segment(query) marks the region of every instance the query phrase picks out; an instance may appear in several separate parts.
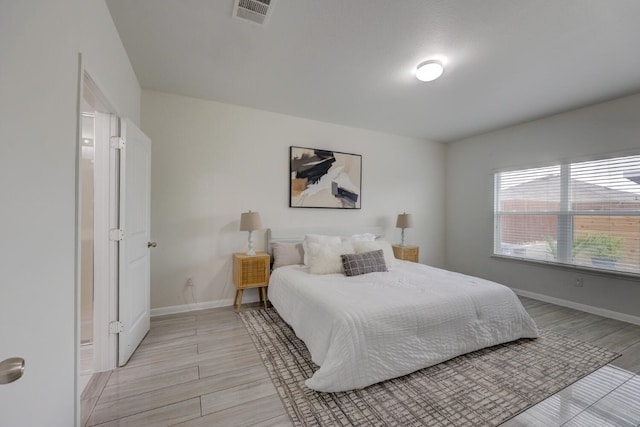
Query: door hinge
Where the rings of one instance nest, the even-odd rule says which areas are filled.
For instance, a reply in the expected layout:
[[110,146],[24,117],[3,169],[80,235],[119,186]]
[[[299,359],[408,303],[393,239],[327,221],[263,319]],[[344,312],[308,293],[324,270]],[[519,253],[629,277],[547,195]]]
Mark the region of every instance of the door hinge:
[[111,229],[109,233],[110,240],[113,241],[120,241],[124,239],[124,230],[122,229]]
[[125,145],[125,139],[121,137],[117,136],[114,136],[110,137],[110,142],[111,148],[118,149],[123,149]]
[[124,330],[124,325],[122,322],[118,321],[113,321],[109,323],[109,333],[112,334],[118,334],[123,332]]

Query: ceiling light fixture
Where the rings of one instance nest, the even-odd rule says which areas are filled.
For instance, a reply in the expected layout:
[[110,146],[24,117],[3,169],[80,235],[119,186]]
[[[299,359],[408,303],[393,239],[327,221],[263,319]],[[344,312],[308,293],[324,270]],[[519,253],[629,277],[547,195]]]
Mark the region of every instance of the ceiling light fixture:
[[444,72],[444,68],[441,62],[437,60],[428,60],[419,64],[416,70],[415,74],[417,79],[425,82],[429,82],[435,80],[441,76]]

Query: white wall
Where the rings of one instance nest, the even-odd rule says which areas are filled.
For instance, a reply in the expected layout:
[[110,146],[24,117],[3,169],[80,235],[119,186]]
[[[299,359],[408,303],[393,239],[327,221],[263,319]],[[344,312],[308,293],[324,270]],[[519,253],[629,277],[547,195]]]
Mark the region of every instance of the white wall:
[[26,358],[25,376],[13,384],[0,386],[0,426],[73,426],[76,414],[74,399],[76,352],[75,320],[77,304],[75,297],[76,249],[76,200],[78,65],[78,52],[82,52],[92,76],[122,113],[138,122],[140,89],[107,8],[102,0],[0,1],[0,183],[0,214],[3,226],[0,250],[0,360],[14,356]]
[[[361,225],[386,227],[391,242],[399,242],[400,230],[394,228],[397,214],[404,210],[415,215],[416,228],[406,230],[407,242],[420,245],[420,260],[431,265],[442,265],[444,249],[444,147],[440,144],[320,122],[231,105],[147,91],[142,92],[142,129],[152,140],[152,237],[160,244],[152,253],[152,275],[151,304],[153,308],[170,307],[194,302],[190,290],[183,287],[187,277],[192,276],[196,303],[230,304],[234,294],[231,276],[231,253],[246,250],[247,232],[238,232],[240,213],[249,210],[259,211],[264,227],[291,227],[309,225]],[[304,209],[288,208],[289,174],[289,149],[291,145],[362,154],[362,210]],[[256,234],[256,249],[264,250],[264,231]]]
[[[640,317],[640,283],[635,281],[502,260],[491,259],[493,232],[493,172],[499,168],[543,164],[551,161],[640,148],[640,94],[516,126],[449,144],[447,148],[446,177],[446,264],[449,269],[494,280],[515,288]],[[576,288],[574,284],[576,276],[584,277],[584,288]]]

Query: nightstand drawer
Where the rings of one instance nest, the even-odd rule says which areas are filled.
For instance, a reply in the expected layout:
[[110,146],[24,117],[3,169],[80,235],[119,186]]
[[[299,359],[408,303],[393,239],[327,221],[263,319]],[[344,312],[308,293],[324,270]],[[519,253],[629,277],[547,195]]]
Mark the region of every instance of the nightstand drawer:
[[394,256],[398,259],[414,262],[419,262],[419,246],[408,246],[392,245]]
[[259,253],[254,256],[249,256],[242,254],[234,254],[234,263],[233,267],[234,279],[234,283],[237,288],[247,288],[265,286],[268,284],[269,278],[269,274],[270,258],[268,254],[263,254]]

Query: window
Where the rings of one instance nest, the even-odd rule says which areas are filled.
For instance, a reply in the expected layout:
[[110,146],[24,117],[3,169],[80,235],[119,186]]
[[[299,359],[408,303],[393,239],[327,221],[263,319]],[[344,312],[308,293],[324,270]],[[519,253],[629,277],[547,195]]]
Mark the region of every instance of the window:
[[640,274],[640,155],[601,160],[571,163],[554,166],[495,173],[494,219],[494,254],[525,259],[580,266],[636,274]]

